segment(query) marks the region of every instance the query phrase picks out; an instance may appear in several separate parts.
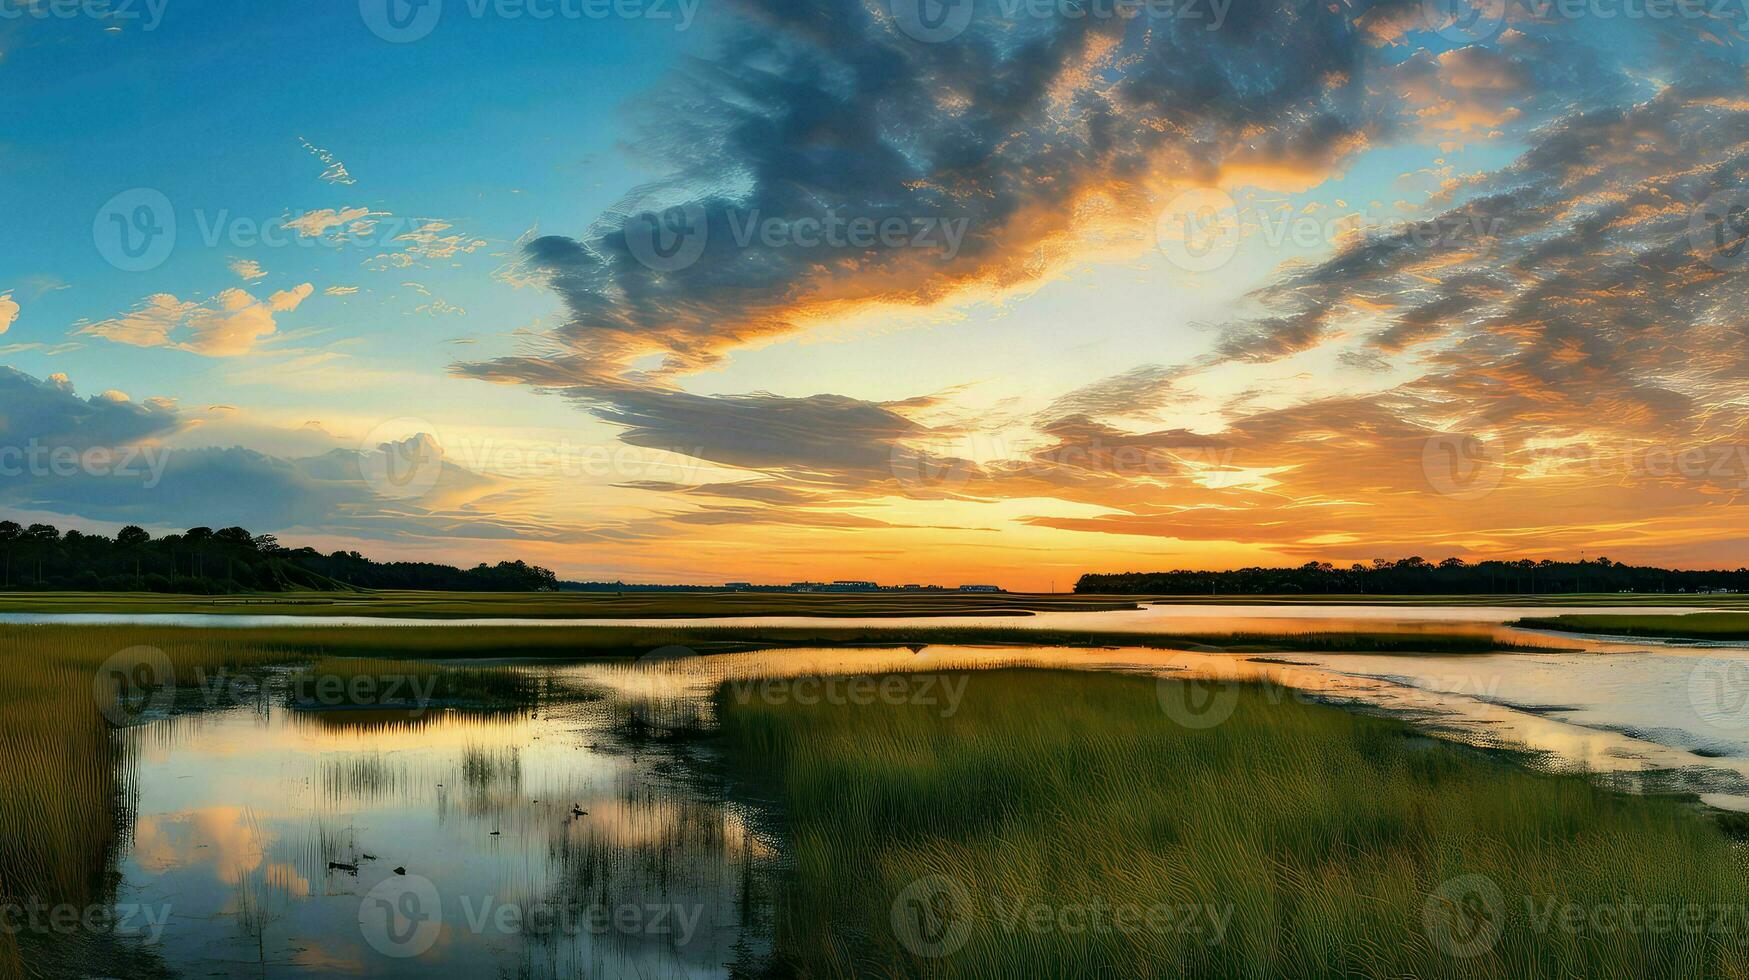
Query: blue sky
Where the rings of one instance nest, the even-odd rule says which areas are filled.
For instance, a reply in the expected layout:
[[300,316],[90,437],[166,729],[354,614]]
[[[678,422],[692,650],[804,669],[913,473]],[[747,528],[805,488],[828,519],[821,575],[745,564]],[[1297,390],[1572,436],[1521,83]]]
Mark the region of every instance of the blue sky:
[[[1574,17],[1478,3],[1478,29],[1452,29],[1446,3],[1234,4],[1220,24],[1021,15],[975,0],[960,35],[933,41],[909,33],[906,1],[806,0],[621,6],[372,0],[313,8],[174,0],[61,8],[12,0],[0,18],[0,71],[26,92],[0,114],[7,246],[0,249],[2,440],[86,448],[123,436],[166,456],[165,479],[149,488],[110,473],[0,475],[0,502],[16,513],[94,529],[240,523],[318,545],[457,561],[522,556],[583,578],[989,580],[1032,587],[1082,571],[1447,554],[1569,556],[1578,549],[1682,564],[1732,562],[1749,462],[1671,475],[1645,462],[1684,449],[1733,461],[1745,427],[1736,251],[1749,114],[1739,17],[1611,17],[1598,0]],[[117,230],[143,202],[175,218],[175,246],[137,270],[117,258]],[[805,231],[819,219],[898,222],[892,241],[813,242]],[[676,267],[641,246],[676,227],[700,250]],[[372,475],[404,462],[426,476],[417,495],[386,491]],[[1447,444],[1487,486],[1452,488]],[[411,34],[382,36],[391,9],[411,18]]]

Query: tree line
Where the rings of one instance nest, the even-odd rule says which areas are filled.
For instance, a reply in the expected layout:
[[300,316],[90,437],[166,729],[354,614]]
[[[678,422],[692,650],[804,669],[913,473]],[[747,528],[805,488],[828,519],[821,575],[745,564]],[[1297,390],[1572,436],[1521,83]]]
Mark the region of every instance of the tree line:
[[1214,594],[1527,594],[1645,592],[1652,593],[1749,592],[1749,570],[1681,570],[1616,563],[1607,558],[1573,561],[1493,560],[1469,563],[1454,557],[1433,563],[1416,556],[1394,560],[1381,559],[1343,567],[1315,560],[1298,567],[1252,567],[1223,571],[1184,570],[1083,575],[1076,583],[1075,592],[1093,594],[1207,595]]
[[319,552],[311,547],[287,548],[271,534],[253,534],[240,526],[218,529],[198,527],[156,538],[138,526],[125,526],[113,537],[70,530],[63,533],[53,525],[0,521],[0,589],[18,590],[142,591],[193,594],[294,590],[403,589],[467,591],[550,591],[558,586],[552,570],[518,561],[463,568],[427,562],[377,562],[354,551]]

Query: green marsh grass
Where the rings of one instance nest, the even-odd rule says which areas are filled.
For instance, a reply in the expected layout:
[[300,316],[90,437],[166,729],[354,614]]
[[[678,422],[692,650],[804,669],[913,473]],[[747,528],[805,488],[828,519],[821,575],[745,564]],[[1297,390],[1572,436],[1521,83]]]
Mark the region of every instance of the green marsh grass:
[[[804,976],[1010,976],[1739,977],[1749,975],[1749,868],[1740,847],[1683,801],[1615,794],[1582,776],[1538,773],[1509,760],[1419,736],[1403,723],[1298,701],[1259,685],[1233,685],[1234,713],[1224,723],[1198,731],[1178,726],[1161,710],[1160,687],[1184,682],[1090,673],[1013,669],[975,674],[957,713],[917,704],[770,704],[739,701],[725,684],[715,704],[732,766],[776,803],[794,854],[775,934],[780,968]],[[1148,908],[1196,906],[1231,915],[1219,942],[1207,941],[1215,931],[1031,929],[1014,910],[1102,902]],[[916,955],[897,934],[893,907],[911,883],[937,874],[958,885],[969,900],[953,919],[971,923],[961,946],[941,957]],[[1644,906],[1733,905],[1735,932],[1568,930],[1540,913],[1574,902],[1585,911],[1630,900]],[[1444,883],[1478,874],[1499,888],[1500,902],[1483,907],[1498,936],[1468,957],[1452,956],[1427,924],[1430,903],[1446,914]]]
[[1646,615],[1621,615],[1570,614],[1551,617],[1529,617],[1518,620],[1513,625],[1526,628],[1593,634],[1653,638],[1708,640],[1715,641],[1749,640],[1749,613],[1698,613]]

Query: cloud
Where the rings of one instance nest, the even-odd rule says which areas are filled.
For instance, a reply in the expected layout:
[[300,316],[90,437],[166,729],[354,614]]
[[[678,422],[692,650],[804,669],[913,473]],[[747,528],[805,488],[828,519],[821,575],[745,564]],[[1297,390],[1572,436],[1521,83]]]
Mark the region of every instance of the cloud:
[[323,163],[326,168],[318,177],[322,181],[339,185],[352,185],[357,182],[349,173],[343,163],[327,150],[316,146],[299,135],[298,140],[304,148]]
[[[564,320],[513,355],[455,366],[457,375],[552,390],[622,431],[624,442],[691,455],[747,476],[630,485],[675,501],[675,527],[804,522],[847,530],[894,512],[995,502],[1032,529],[1146,540],[1325,558],[1436,550],[1470,554],[1604,546],[1645,553],[1662,540],[1716,554],[1749,482],[1671,479],[1631,467],[1651,449],[1749,445],[1741,276],[1723,252],[1732,228],[1694,225],[1703,201],[1749,190],[1749,106],[1740,50],[1697,44],[1698,26],[1680,19],[1643,22],[1632,47],[1594,22],[1518,22],[1485,43],[1455,46],[1430,36],[1418,3],[1236,6],[1219,33],[1152,18],[1004,23],[988,8],[954,44],[912,44],[878,8],[845,0],[760,5],[757,31],[737,32],[658,100],[645,149],[668,176],[633,190],[580,234],[529,237],[511,281],[544,283],[564,303]],[[680,386],[740,350],[865,312],[995,296],[1145,242],[1161,196],[1184,186],[1251,187],[1293,195],[1364,163],[1384,167],[1437,150],[1473,169],[1436,158],[1389,193],[1413,219],[1348,235],[1319,255],[1286,261],[1233,307],[1206,352],[1174,365],[1150,361],[995,417],[832,395],[692,394]],[[847,216],[965,218],[965,238],[955,250],[796,240],[785,229]],[[1477,437],[1507,460],[1498,490],[1461,500],[1435,487],[1427,447]],[[702,228],[691,263],[651,257],[646,214],[665,214],[663,229]]]
[[316,238],[336,229],[335,238],[341,241],[366,237],[374,233],[379,220],[390,216],[388,212],[373,211],[366,207],[348,207],[339,209],[322,209],[308,211],[296,217],[281,220],[284,227],[297,231],[301,237]]
[[267,273],[256,259],[233,259],[229,266],[230,270],[246,282],[251,282],[265,277]]
[[0,367],[0,443],[17,448],[35,443],[47,446],[67,446],[78,450],[136,444],[165,436],[183,426],[183,418],[172,402],[155,398],[137,404],[120,392],[110,391],[84,400],[77,397],[68,376],[58,373],[43,381],[11,368]]
[[13,298],[10,292],[0,293],[0,334],[5,334],[16,321],[20,312],[20,306]]
[[423,262],[452,260],[458,256],[471,253],[485,246],[486,240],[451,232],[453,227],[445,221],[428,219],[420,221],[412,230],[397,235],[390,240],[390,244],[400,246],[398,251],[382,253],[374,257],[367,263],[380,270],[410,268]]
[[[474,472],[448,458],[429,436],[417,436],[431,452],[420,458],[431,467],[429,489],[409,499],[382,495],[372,476],[383,471],[396,446],[336,446],[336,437],[308,429],[265,432],[259,424],[236,420],[236,411],[219,406],[191,415],[164,398],[136,401],[116,390],[81,399],[65,374],[43,380],[0,366],[0,449],[7,450],[6,467],[0,467],[0,507],[99,521],[138,523],[153,527],[239,524],[259,531],[308,530],[367,538],[486,538],[538,540],[581,530],[560,523],[519,521],[476,508],[504,487],[500,480]],[[221,441],[241,437],[278,445],[293,455],[275,455]],[[111,450],[91,457],[103,465],[84,466],[53,454]]]
[[1172,384],[1185,373],[1184,367],[1153,364],[1144,364],[1115,376],[1091,383],[1060,396],[1040,415],[1047,420],[1076,415],[1099,417],[1149,414],[1170,403],[1177,396]]
[[76,334],[98,336],[122,344],[143,347],[169,347],[213,357],[228,357],[248,354],[277,330],[276,315],[295,311],[313,292],[313,284],[305,283],[291,289],[276,292],[263,302],[240,288],[227,288],[205,303],[180,300],[170,294],[154,294],[124,316],[80,327]]
[[[647,151],[670,168],[668,178],[630,191],[583,235],[535,237],[524,249],[524,272],[545,280],[567,304],[568,320],[544,338],[558,354],[526,381],[543,385],[558,366],[586,369],[573,382],[622,375],[640,358],[658,356],[665,374],[707,369],[733,349],[797,331],[867,305],[925,307],[958,296],[1002,294],[1100,252],[1147,247],[1159,199],[1175,187],[1219,182],[1301,186],[1317,182],[1370,142],[1381,110],[1366,103],[1361,79],[1372,55],[1337,5],[1269,3],[1234,11],[1221,32],[1178,18],[1039,19],[1015,25],[987,10],[954,44],[921,44],[906,36],[883,9],[853,0],[800,0],[764,7],[725,39],[709,63],[677,81],[654,106]],[[670,209],[668,222],[703,230],[696,261],[680,266],[639,259],[651,227],[648,215]],[[506,379],[524,360],[461,369]],[[858,239],[843,230],[853,220],[898,233]],[[948,248],[942,228],[958,228],[963,238]],[[807,230],[836,226],[842,233],[814,235]]]

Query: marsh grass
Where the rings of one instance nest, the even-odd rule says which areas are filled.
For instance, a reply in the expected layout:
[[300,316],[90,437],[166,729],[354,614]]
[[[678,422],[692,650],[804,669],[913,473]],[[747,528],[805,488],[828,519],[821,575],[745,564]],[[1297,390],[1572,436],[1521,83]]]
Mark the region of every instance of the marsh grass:
[[[178,719],[169,716],[137,728],[116,727],[99,709],[100,668],[118,651],[141,645],[160,649],[174,671],[176,703],[191,710],[201,707],[200,688],[214,678],[228,676],[260,677],[267,670],[312,659],[311,647],[274,633],[165,628],[0,626],[0,898],[82,906],[113,900],[115,852],[132,826],[133,756]],[[505,668],[451,669],[440,665],[327,662],[320,669],[349,676],[388,671],[438,673],[436,689],[448,695],[489,698],[530,691],[533,681]],[[0,977],[26,975],[27,962],[17,933],[0,930]],[[402,644],[403,653],[417,649],[424,637]]]
[[[1117,647],[1244,652],[1478,653],[1501,652],[1550,652],[1565,648],[1497,639],[1486,633],[1429,631],[1401,632],[1319,631],[1162,633],[1021,628],[996,626],[769,626],[627,627],[577,625],[573,626],[473,626],[462,630],[427,627],[283,627],[224,630],[236,640],[302,657],[415,658],[422,660],[510,658],[518,659],[638,657],[663,648],[681,647],[703,654],[792,647],[892,647],[912,645],[1002,645],[1043,647]],[[163,628],[146,630],[152,634],[189,635],[191,642],[213,635],[212,628]]]
[[289,615],[314,617],[348,615],[418,618],[474,617],[551,618],[671,618],[785,615],[859,617],[901,617],[943,615],[1025,615],[1042,610],[1091,611],[1138,608],[1138,597],[1064,594],[924,592],[904,593],[629,592],[478,593],[386,590],[347,592],[293,592],[208,596],[113,592],[0,592],[0,612]]
[[1598,615],[1588,614],[1570,614],[1551,617],[1529,617],[1516,621],[1513,625],[1526,628],[1594,634],[1654,638],[1707,640],[1749,640],[1749,613],[1698,613],[1643,615],[1619,614]]
[[[780,802],[794,860],[776,917],[779,967],[806,976],[1008,976],[1737,977],[1749,975],[1749,924],[1737,916],[1734,933],[1567,929],[1539,912],[1571,902],[1587,910],[1625,901],[1673,907],[1749,902],[1744,853],[1712,823],[1678,800],[1617,795],[1578,775],[1545,775],[1493,756],[1419,736],[1400,722],[1297,702],[1255,685],[1234,685],[1235,711],[1224,724],[1196,731],[1175,725],[1162,711],[1157,681],[1129,676],[1015,669],[977,674],[956,714],[917,704],[745,704],[719,688],[716,705],[732,765]],[[1143,908],[1193,906],[1231,913],[1220,939],[1166,929],[1097,932],[1031,928],[1017,909],[1103,902]],[[969,901],[953,915],[970,923],[962,945],[942,957],[916,956],[899,936],[893,912],[906,887],[933,874],[955,882]],[[1499,887],[1500,902],[1482,908],[1499,930],[1496,940],[1469,957],[1450,956],[1426,919],[1450,913],[1442,884],[1476,874]]]
[[453,667],[402,659],[327,657],[293,672],[285,682],[291,706],[315,710],[356,707],[412,707],[468,706],[497,709],[519,707],[535,702],[541,690],[540,677],[527,670],[509,666]]

